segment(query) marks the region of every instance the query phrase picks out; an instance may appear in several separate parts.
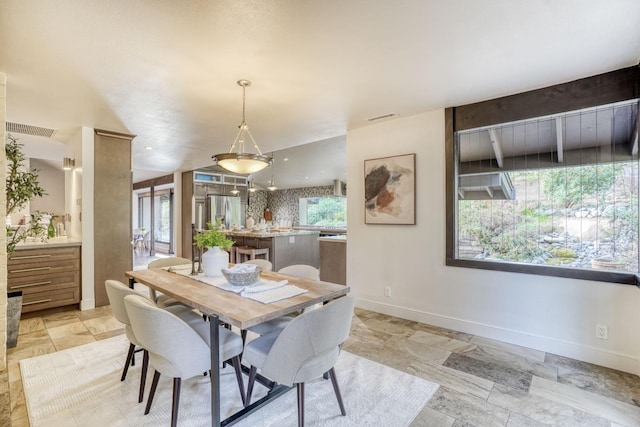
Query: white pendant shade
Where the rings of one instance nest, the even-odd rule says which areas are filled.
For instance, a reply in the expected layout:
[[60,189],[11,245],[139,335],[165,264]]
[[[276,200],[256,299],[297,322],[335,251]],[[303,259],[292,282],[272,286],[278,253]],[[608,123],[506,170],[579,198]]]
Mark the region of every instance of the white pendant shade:
[[251,174],[259,171],[269,166],[271,159],[267,156],[244,153],[227,153],[214,156],[217,164],[228,171],[239,174]]

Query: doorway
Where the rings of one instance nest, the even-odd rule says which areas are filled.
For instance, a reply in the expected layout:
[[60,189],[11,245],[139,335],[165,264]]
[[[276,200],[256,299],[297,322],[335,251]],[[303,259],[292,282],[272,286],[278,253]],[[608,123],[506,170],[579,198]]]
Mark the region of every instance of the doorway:
[[174,213],[175,209],[174,186],[172,182],[144,187],[134,185],[132,205],[132,220],[133,228],[132,232],[133,262],[134,267],[146,266],[151,261],[160,257],[174,256],[175,251],[174,232]]

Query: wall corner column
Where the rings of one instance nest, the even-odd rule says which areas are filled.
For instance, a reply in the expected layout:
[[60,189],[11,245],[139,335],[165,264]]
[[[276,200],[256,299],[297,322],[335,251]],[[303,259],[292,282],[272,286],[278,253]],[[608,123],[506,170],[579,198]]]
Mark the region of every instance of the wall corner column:
[[[6,241],[6,233],[0,233],[0,342],[0,372],[6,368],[6,363],[7,321],[7,264]],[[0,134],[3,144],[3,148],[6,141],[6,75],[0,72]],[[0,185],[0,221],[6,222],[6,182],[3,178]],[[0,154],[0,169],[6,174],[6,156],[4,148]]]

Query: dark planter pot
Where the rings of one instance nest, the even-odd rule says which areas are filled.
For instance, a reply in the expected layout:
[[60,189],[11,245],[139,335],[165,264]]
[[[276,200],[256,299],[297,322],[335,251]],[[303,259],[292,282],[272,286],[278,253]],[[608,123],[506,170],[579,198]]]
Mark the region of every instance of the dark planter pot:
[[7,348],[11,348],[17,345],[18,334],[22,308],[22,302],[23,298],[22,291],[17,291],[15,292],[9,292],[7,296],[8,297],[7,302]]

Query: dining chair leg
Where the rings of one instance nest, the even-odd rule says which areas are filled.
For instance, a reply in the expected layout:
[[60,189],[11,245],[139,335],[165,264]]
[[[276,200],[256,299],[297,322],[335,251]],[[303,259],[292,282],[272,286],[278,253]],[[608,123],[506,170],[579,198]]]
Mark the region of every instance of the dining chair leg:
[[121,378],[121,381],[124,381],[125,379],[134,354],[135,349],[135,345],[131,342],[130,344],[125,364]]
[[337,398],[340,409],[343,416],[346,416],[346,412],[341,394],[337,380],[334,367],[329,370],[329,373],[334,390],[335,393]]
[[173,397],[172,412],[171,427],[177,427],[178,413],[179,403],[181,383],[181,378],[177,377],[173,379]]
[[143,362],[141,374],[141,378],[139,392],[139,396],[138,403],[141,403],[143,401],[144,389],[145,389],[146,377],[148,369],[149,359],[149,354],[147,350],[143,350]]
[[154,373],[154,375],[148,399],[147,405],[145,409],[144,415],[147,415],[150,411],[151,406],[155,393],[158,383],[160,377],[160,373],[156,370]]
[[243,405],[245,404],[246,400],[243,381],[242,377],[241,364],[238,354],[231,359],[231,364],[233,365],[235,372]]
[[304,425],[304,383],[297,383],[297,395],[298,417],[298,427],[303,427]]
[[245,403],[245,407],[249,406],[251,402],[251,397],[254,384],[257,372],[257,367],[256,367],[252,365],[250,369],[247,388]]
[[245,342],[246,344],[247,330],[241,330],[241,335],[243,346],[244,347]]

